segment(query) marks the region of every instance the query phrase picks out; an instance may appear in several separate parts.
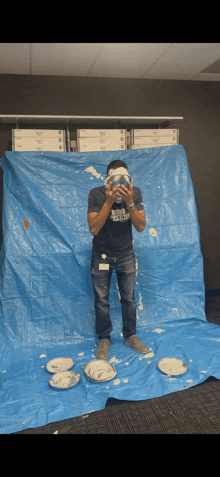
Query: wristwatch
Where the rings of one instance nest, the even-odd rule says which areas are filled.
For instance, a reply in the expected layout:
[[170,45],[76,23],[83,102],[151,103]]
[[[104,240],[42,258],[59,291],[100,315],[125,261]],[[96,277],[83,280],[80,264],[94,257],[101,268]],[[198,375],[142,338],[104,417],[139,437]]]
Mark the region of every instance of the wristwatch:
[[131,205],[127,207],[128,209],[129,210],[133,210],[135,208],[135,204],[133,202]]

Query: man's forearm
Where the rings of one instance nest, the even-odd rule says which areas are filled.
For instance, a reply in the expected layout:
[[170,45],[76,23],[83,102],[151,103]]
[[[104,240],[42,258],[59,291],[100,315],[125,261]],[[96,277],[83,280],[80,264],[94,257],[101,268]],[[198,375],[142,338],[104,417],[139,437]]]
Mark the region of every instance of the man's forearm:
[[111,210],[112,206],[113,205],[108,204],[108,203],[106,200],[102,208],[99,213],[94,219],[91,226],[90,230],[93,235],[97,235],[104,225]]
[[138,232],[142,232],[144,230],[145,226],[145,218],[140,215],[136,207],[133,210],[129,210],[130,218],[132,222],[133,225]]
[[[112,206],[107,203],[107,201],[106,200],[102,208],[99,213],[93,220],[92,225],[90,228],[90,230],[93,235],[97,235],[104,225],[111,210]],[[132,222],[133,225],[138,232],[142,232],[144,230],[145,226],[145,220],[138,212],[136,206],[133,210],[129,210],[130,218]]]

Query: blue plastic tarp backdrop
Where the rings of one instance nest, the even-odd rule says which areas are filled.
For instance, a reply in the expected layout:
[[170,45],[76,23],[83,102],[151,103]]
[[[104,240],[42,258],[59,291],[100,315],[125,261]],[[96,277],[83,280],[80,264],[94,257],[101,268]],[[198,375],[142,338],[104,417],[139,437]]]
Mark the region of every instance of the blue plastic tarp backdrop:
[[[149,399],[187,388],[205,380],[210,374],[220,379],[219,366],[220,327],[207,322],[204,310],[205,298],[203,259],[200,246],[200,232],[192,181],[184,148],[179,145],[126,151],[80,153],[32,152],[6,152],[2,160],[3,174],[3,239],[0,264],[1,376],[0,433],[9,433],[58,421],[103,409],[109,397],[131,400]],[[145,232],[139,233],[132,227],[136,267],[135,297],[137,305],[137,334],[150,350],[146,357],[137,353],[123,343],[121,308],[116,276],[113,271],[109,300],[113,329],[108,361],[112,361],[117,371],[117,379],[104,383],[95,383],[88,381],[83,372],[83,365],[96,358],[97,338],[95,331],[94,296],[90,271],[92,239],[87,220],[89,190],[104,184],[108,164],[115,159],[121,159],[126,163],[134,185],[139,187],[142,193],[146,220]],[[49,376],[44,367],[48,360],[59,356],[72,357],[75,362],[73,370],[80,373],[81,379],[77,386],[63,391],[54,390],[48,387]],[[173,357],[184,359],[188,365],[187,374],[174,378],[163,376],[157,368],[157,361],[163,357]]]

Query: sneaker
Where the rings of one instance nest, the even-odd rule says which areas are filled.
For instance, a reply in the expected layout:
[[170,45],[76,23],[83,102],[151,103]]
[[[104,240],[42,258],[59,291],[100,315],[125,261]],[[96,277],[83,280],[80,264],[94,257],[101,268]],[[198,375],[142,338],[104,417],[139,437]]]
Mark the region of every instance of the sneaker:
[[126,339],[125,338],[124,343],[129,346],[130,346],[136,351],[140,353],[141,353],[145,354],[149,352],[149,350],[144,344],[140,342],[139,338],[135,335],[133,335]]
[[107,339],[104,339],[100,340],[98,349],[97,350],[97,354],[96,352],[97,359],[101,359],[105,360],[108,356],[108,350],[110,347],[110,341]]

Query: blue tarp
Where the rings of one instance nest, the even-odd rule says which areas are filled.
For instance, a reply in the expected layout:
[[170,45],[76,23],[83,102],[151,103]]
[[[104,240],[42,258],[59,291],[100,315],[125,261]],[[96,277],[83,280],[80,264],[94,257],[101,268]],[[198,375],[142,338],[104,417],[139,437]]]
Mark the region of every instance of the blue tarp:
[[[191,387],[213,376],[220,379],[219,361],[220,355],[220,327],[207,322],[205,314],[205,295],[203,261],[200,245],[200,232],[192,181],[183,145],[124,151],[83,153],[29,152],[6,152],[2,159],[3,175],[3,241],[0,258],[0,343],[1,347],[0,432],[7,434],[28,428],[34,428],[103,409],[109,397],[137,401],[161,396]],[[90,272],[92,237],[87,224],[88,194],[91,189],[104,184],[107,166],[114,159],[122,159],[127,165],[134,185],[141,188],[146,218],[145,232],[139,233],[133,228],[133,243],[136,260],[135,298],[137,305],[137,334],[150,350],[149,356],[144,357],[125,345],[121,336],[122,326],[121,308],[115,271],[112,277],[109,300],[113,329],[108,359],[117,369],[117,378],[105,383],[88,382],[82,367],[89,361],[96,358],[97,338],[95,331],[94,297]],[[75,387],[61,391],[50,388],[48,384],[49,375],[45,368],[46,362],[55,357],[71,357],[75,362],[73,370],[80,373],[82,379]],[[163,357],[176,357],[184,360],[188,366],[187,374],[174,378],[165,376],[157,369],[157,361]]]

